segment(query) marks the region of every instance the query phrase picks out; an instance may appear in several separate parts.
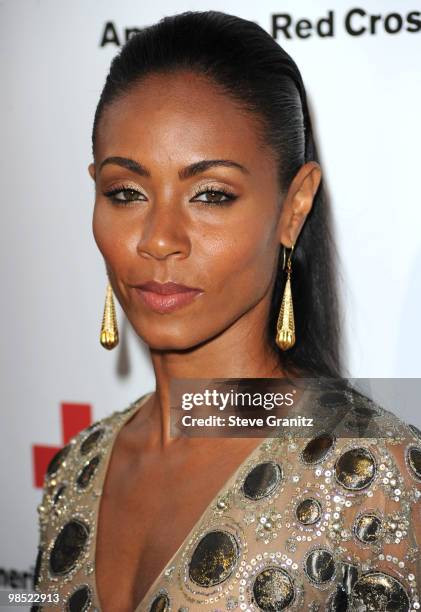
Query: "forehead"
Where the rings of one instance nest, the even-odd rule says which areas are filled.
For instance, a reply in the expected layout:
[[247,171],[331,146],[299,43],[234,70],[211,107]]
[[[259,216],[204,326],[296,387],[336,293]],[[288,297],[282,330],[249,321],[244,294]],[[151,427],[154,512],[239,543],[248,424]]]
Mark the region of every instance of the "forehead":
[[98,126],[96,153],[98,159],[111,155],[129,153],[144,158],[146,154],[159,158],[170,158],[184,163],[190,158],[228,155],[252,165],[270,152],[262,142],[262,125],[260,117],[242,108],[241,104],[228,95],[214,82],[206,77],[190,71],[180,71],[175,73],[150,75],[131,88],[129,92],[118,98],[105,108]]

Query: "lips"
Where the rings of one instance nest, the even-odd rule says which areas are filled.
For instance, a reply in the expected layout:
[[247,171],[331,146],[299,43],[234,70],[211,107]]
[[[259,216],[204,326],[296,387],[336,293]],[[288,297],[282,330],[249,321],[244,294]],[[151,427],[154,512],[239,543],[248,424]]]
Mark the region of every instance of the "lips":
[[201,289],[193,287],[189,287],[178,283],[171,282],[161,283],[154,281],[149,281],[143,284],[135,286],[144,291],[148,291],[156,293],[163,295],[169,295],[191,291],[201,291]]
[[203,293],[202,289],[190,287],[173,282],[161,283],[154,281],[148,281],[148,282],[134,287],[134,292],[137,298],[140,298],[142,304],[147,306],[154,311],[162,314],[172,312],[189,304],[197,297]]

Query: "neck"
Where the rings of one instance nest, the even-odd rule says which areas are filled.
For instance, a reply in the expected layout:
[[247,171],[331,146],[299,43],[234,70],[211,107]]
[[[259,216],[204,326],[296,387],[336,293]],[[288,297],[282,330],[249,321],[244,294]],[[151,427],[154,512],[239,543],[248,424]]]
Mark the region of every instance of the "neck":
[[149,349],[156,379],[156,389],[149,414],[151,419],[152,437],[156,437],[154,442],[162,447],[168,446],[178,439],[170,436],[170,383],[171,379],[198,378],[210,379],[215,378],[282,378],[287,375],[282,369],[278,358],[269,347],[263,332],[263,325],[253,325],[246,313],[222,333],[215,337],[190,349],[182,350],[163,350]]

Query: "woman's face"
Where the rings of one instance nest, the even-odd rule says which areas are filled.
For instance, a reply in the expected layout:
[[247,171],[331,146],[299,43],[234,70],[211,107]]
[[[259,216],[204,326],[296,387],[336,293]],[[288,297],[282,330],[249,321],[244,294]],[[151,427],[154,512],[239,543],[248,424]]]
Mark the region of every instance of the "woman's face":
[[[279,230],[280,194],[275,160],[270,150],[262,147],[254,117],[242,111],[209,81],[191,72],[150,76],[124,97],[117,100],[104,111],[99,126],[94,164],[88,168],[97,185],[93,221],[93,231],[96,242],[105,260],[113,290],[135,331],[153,349],[186,349],[213,338],[231,326],[264,299],[268,313],[279,248]],[[134,286],[151,280],[162,282],[171,281],[203,290],[193,301],[171,312],[157,312],[143,302]],[[229,160],[225,163],[196,166],[195,173],[186,170],[193,165],[208,160]],[[134,161],[119,163],[105,160],[116,157]]]

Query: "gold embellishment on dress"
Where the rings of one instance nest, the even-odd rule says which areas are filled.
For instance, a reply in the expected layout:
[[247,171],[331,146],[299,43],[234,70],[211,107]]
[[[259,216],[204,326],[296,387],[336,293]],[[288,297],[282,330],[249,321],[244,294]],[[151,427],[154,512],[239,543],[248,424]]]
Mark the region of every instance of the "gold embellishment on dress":
[[224,494],[219,496],[216,501],[215,507],[215,511],[221,513],[221,514],[229,509],[231,501],[231,495],[230,493],[228,494]]
[[35,564],[33,579],[33,586],[35,587],[38,585],[40,576],[40,572],[44,550],[42,546],[39,546]]
[[71,449],[71,445],[67,443],[67,445],[60,449],[54,456],[47,467],[46,474],[49,477],[55,475],[63,464],[65,460]]
[[407,465],[408,465],[411,473],[417,480],[421,481],[421,447],[413,445],[408,447],[406,453]]
[[302,461],[306,464],[314,464],[323,461],[333,449],[335,441],[334,436],[330,433],[326,432],[322,432],[307,443],[301,454]]
[[348,395],[345,391],[337,390],[333,390],[322,393],[319,398],[319,403],[323,406],[331,408],[347,405],[348,404],[351,409],[351,402]]
[[66,604],[65,608],[66,612],[86,612],[91,609],[92,599],[92,592],[91,587],[87,584],[79,584],[74,587],[71,590],[65,597]]
[[77,489],[80,490],[85,490],[91,482],[94,476],[99,464],[102,455],[96,455],[87,462],[82,468],[77,475],[75,480]]
[[397,612],[409,612],[410,608],[410,602],[409,597],[402,584],[394,577],[381,572],[375,572],[364,575],[357,580],[352,590],[351,597],[351,604],[356,607],[362,605],[367,612],[373,612],[392,609]]
[[[88,491],[95,486],[98,469],[94,470],[86,489],[79,490],[75,484],[75,475],[80,474],[84,467],[89,464],[95,454],[100,455],[109,451],[109,444],[115,433],[133,410],[138,408],[138,401],[129,406],[130,410],[123,413],[118,411],[96,422],[72,438],[68,444],[62,461],[57,462],[50,475],[46,474],[42,502],[39,507],[40,541],[45,552],[40,562],[40,579],[36,588],[36,592],[54,593],[60,590],[63,602],[72,594],[74,589],[67,590],[66,585],[74,586],[72,581],[77,581],[79,587],[94,570],[94,559],[90,558],[91,546],[96,530],[96,505],[92,508]],[[71,558],[60,559],[66,566],[61,569],[69,570],[61,574],[54,574],[49,566],[49,560],[52,554],[53,565],[57,560],[57,538],[67,524],[72,521],[79,521],[88,527],[89,532],[86,542],[81,548],[80,554],[76,556],[77,550],[73,550],[76,559],[74,564]],[[82,447],[96,428],[103,430],[103,434],[92,438]],[[87,610],[99,612],[93,601]],[[77,548],[74,541],[65,553],[72,552],[71,548]],[[92,494],[99,493],[96,486]],[[94,594],[94,585],[90,584],[91,590]],[[93,501],[97,505],[97,496]],[[95,461],[90,468],[94,467]]]
[[322,548],[311,549],[307,554],[303,562],[304,571],[309,580],[313,583],[319,586],[332,580],[335,575],[336,569],[333,554],[328,549]]
[[[284,517],[283,521],[290,534],[286,541],[286,547],[289,552],[295,552],[297,543],[302,542],[316,540],[323,536],[328,527],[332,512],[332,500],[328,490],[320,483],[317,482],[310,487],[304,486],[297,486],[294,492],[294,496],[288,505],[286,505],[283,511]],[[300,504],[309,499],[313,500],[320,510],[320,514],[315,522],[306,524],[300,521],[298,517],[304,518]]]
[[[268,441],[264,441],[261,446],[256,448],[249,460],[239,470],[234,483],[224,494],[224,498],[231,505],[245,510],[244,521],[248,524],[256,520],[256,511],[262,511],[281,498],[291,471],[291,467],[287,459],[283,459],[282,464],[278,458],[285,455],[281,449],[283,442],[276,438],[272,438]],[[250,495],[246,496],[245,491]]]
[[257,575],[253,584],[253,594],[256,605],[262,610],[267,611],[278,610],[282,610],[290,606],[294,600],[295,593],[293,581],[287,571],[282,568],[271,567],[264,570]]
[[100,439],[104,434],[106,428],[100,427],[90,433],[85,437],[80,446],[80,454],[85,455],[92,451],[97,445]]
[[273,509],[265,512],[265,513],[258,515],[257,519],[256,530],[256,539],[262,541],[266,544],[273,540],[277,538],[279,530],[282,526],[281,519],[281,513],[274,509]]
[[312,498],[307,498],[299,503],[296,509],[296,516],[299,522],[305,525],[311,525],[315,523],[320,519],[321,515],[321,508],[320,503],[316,500]]
[[282,480],[282,469],[280,465],[272,461],[266,461],[268,462],[260,463],[254,467],[245,478],[242,489],[245,496],[250,499],[257,500],[270,495],[275,490]]
[[[245,561],[248,551],[248,545],[244,537],[244,529],[240,523],[229,515],[221,515],[213,510],[215,506],[210,506],[209,511],[180,550],[180,555],[176,565],[175,578],[187,602],[203,605],[217,601],[231,593],[233,588],[239,581],[241,576],[244,571]],[[190,562],[199,542],[209,533],[216,531],[222,531],[232,537],[235,541],[238,551],[235,564],[229,576],[221,582],[212,586],[202,587],[192,580],[190,574]]]
[[60,531],[54,542],[49,559],[49,565],[51,573],[56,576],[67,574],[74,568],[78,559],[82,554],[86,546],[89,534],[89,526],[85,523],[77,519],[73,519],[65,524]]
[[348,596],[346,592],[342,586],[338,584],[335,590],[329,598],[327,604],[326,608],[326,612],[346,612],[348,609]]
[[374,456],[367,448],[361,447],[348,450],[340,456],[335,465],[335,476],[337,481],[345,488],[351,490],[359,490],[367,487],[374,480],[376,473],[376,462]]
[[204,587],[214,586],[227,579],[231,574],[238,559],[239,553],[238,545],[233,535],[227,532],[214,530],[206,534],[198,543],[192,555],[189,565],[189,573],[190,579],[198,585]]
[[149,609],[149,612],[168,612],[170,609],[170,600],[168,596],[167,592],[162,591],[162,592],[155,596]]
[[358,517],[353,526],[353,530],[357,539],[365,544],[370,543],[375,543],[379,538],[382,532],[382,523],[380,518],[376,514],[368,512]]
[[[294,588],[294,599],[285,609],[289,612],[341,612],[361,605],[358,598],[368,585],[356,581],[368,575],[385,575],[397,580],[410,600],[410,607],[396,610],[421,610],[421,605],[416,583],[420,552],[416,542],[412,515],[416,516],[421,494],[420,481],[416,474],[416,453],[408,449],[421,449],[420,440],[413,430],[375,404],[352,395],[349,411],[340,394],[322,400],[340,411],[345,404],[346,417],[339,422],[342,427],[349,417],[357,427],[369,425],[365,431],[378,431],[376,436],[342,438],[339,429],[330,429],[327,422],[307,440],[294,433],[286,432],[265,441],[218,494],[170,562],[162,571],[146,599],[138,604],[136,612],[148,611],[165,586],[171,612],[200,610],[210,612],[260,610],[253,593],[256,576],[270,568],[281,569],[290,577]],[[101,493],[105,459],[117,430],[136,408],[136,404],[99,421],[71,441],[69,452],[54,474],[47,478],[40,508],[40,544],[45,552],[40,558],[40,578],[36,590],[47,593],[59,590],[64,602],[85,583],[91,588],[92,596],[89,612],[99,611],[96,599],[93,547],[99,498],[94,496]],[[189,575],[189,563],[201,540],[209,531],[230,533],[238,545],[238,558],[229,576],[220,582],[206,586],[195,583]],[[62,526],[76,518],[86,522],[90,529],[88,542],[73,568],[67,574],[52,576],[48,570],[49,555]],[[345,487],[336,479],[336,470],[344,474],[340,459],[356,449],[363,449],[363,458],[369,469],[374,458],[374,476],[368,468],[357,474],[357,484],[364,483],[364,473],[369,481],[362,489]],[[81,491],[76,490],[74,478],[93,457],[103,453],[104,458],[87,488]],[[221,554],[221,566],[217,557],[207,567],[226,574],[231,555]],[[397,451],[407,460],[403,472],[389,448],[402,445]],[[244,494],[243,484],[256,467],[255,476],[259,476],[259,468],[264,478],[248,479],[250,498]],[[281,465],[282,477],[277,484],[269,475],[276,464]],[[328,577],[332,562],[326,551],[332,555],[335,572],[332,578],[317,583],[309,578]],[[267,610],[283,609],[275,591]],[[400,593],[399,587],[387,578],[384,584],[392,592]],[[96,440],[91,435],[103,426],[106,432]],[[82,451],[84,440],[89,449],[85,455]],[[307,560],[309,575],[305,571],[303,559]]]
[[412,424],[409,424],[407,425],[413,435],[415,435],[416,438],[421,441],[421,431],[419,428]]
[[57,487],[54,493],[52,500],[52,504],[55,505],[59,502],[60,499],[62,499],[67,486],[67,483],[60,483]]
[[239,607],[239,602],[238,598],[235,597],[231,595],[226,598],[226,609],[229,610],[233,610]]

